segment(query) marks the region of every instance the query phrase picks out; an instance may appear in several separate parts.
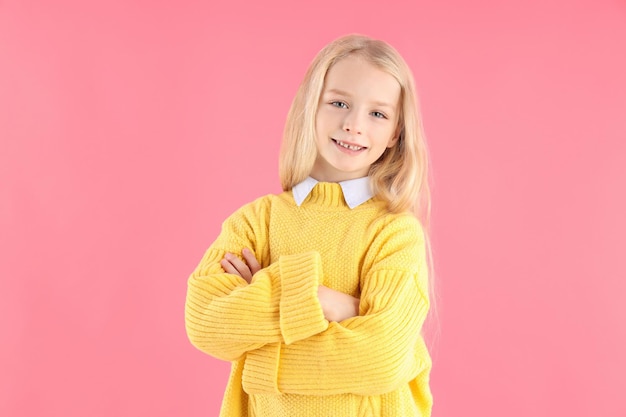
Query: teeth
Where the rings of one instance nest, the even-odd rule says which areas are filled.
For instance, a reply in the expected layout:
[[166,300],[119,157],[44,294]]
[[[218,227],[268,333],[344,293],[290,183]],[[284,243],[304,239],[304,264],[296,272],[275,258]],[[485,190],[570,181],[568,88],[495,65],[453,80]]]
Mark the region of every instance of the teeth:
[[351,145],[344,143],[340,141],[336,140],[336,143],[341,146],[348,149],[352,150],[357,151],[362,149],[362,147]]

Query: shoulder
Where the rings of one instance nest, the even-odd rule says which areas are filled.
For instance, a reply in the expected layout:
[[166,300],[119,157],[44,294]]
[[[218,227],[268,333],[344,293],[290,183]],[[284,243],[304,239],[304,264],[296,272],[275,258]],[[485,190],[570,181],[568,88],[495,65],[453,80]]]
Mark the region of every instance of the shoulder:
[[373,238],[379,237],[384,239],[397,238],[406,238],[412,240],[424,241],[424,230],[422,224],[416,216],[410,212],[394,213],[385,212],[376,218],[370,228],[370,232]]
[[290,208],[296,208],[291,191],[288,191],[277,194],[268,194],[261,196],[250,202],[242,206],[230,215],[225,221],[225,223],[234,221],[238,222],[242,221],[254,223],[258,221],[263,222],[268,221],[273,212],[287,210]]
[[263,223],[268,218],[274,196],[274,195],[269,194],[257,198],[250,202],[243,205],[228,216],[223,222],[223,227],[226,228],[232,227],[253,226],[259,223]]
[[404,213],[396,214],[388,213],[377,218],[370,227],[368,248],[364,261],[364,265],[371,270],[401,270],[414,273],[420,269],[425,259],[425,235],[421,222],[411,213]]
[[264,242],[267,238],[268,225],[270,221],[271,209],[275,196],[273,195],[264,195],[242,206],[226,218],[222,223],[221,228],[221,232],[214,244],[217,247],[233,247],[232,241],[238,242],[234,246],[248,246],[253,242]]

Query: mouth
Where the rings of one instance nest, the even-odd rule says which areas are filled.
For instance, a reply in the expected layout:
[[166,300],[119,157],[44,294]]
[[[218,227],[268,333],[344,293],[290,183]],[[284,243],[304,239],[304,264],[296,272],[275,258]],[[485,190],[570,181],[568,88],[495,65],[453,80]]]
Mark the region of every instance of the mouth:
[[334,139],[332,139],[337,145],[349,150],[355,151],[359,151],[368,148],[364,147],[350,144]]

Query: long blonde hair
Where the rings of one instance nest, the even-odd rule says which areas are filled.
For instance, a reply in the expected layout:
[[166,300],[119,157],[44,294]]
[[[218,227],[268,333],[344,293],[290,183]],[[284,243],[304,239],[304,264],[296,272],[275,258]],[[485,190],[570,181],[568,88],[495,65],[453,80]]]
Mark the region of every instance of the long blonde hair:
[[338,61],[350,55],[357,55],[394,77],[401,87],[400,101],[401,111],[398,122],[400,134],[396,145],[386,150],[383,154],[370,168],[369,174],[374,194],[386,202],[389,210],[396,213],[411,210],[426,226],[430,219],[430,190],[428,178],[429,158],[412,73],[403,59],[396,50],[385,42],[360,35],[349,35],[337,39],[326,46],[315,57],[299,87],[288,114],[284,131],[279,163],[279,172],[282,188],[287,191],[302,181],[310,174],[317,156],[315,137],[315,119],[327,72]]

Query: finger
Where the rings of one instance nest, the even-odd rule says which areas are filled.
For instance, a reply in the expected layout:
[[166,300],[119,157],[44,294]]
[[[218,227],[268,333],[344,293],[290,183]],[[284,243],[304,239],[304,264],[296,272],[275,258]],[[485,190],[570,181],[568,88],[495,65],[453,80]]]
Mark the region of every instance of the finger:
[[225,255],[225,259],[230,262],[233,267],[238,271],[238,275],[240,276],[248,282],[250,282],[252,277],[252,273],[246,263],[233,254],[228,253]]
[[246,248],[245,247],[242,251],[243,256],[247,263],[252,275],[256,274],[261,268],[261,266],[257,260],[254,254],[250,249]]
[[237,275],[241,277],[240,273],[236,270],[234,266],[226,259],[221,259],[220,264],[226,273]]
[[238,270],[236,266],[230,261],[225,258],[220,261],[220,264],[225,271],[226,272],[240,277],[247,281],[249,283],[251,279],[251,277],[250,273],[243,270],[242,271]]

